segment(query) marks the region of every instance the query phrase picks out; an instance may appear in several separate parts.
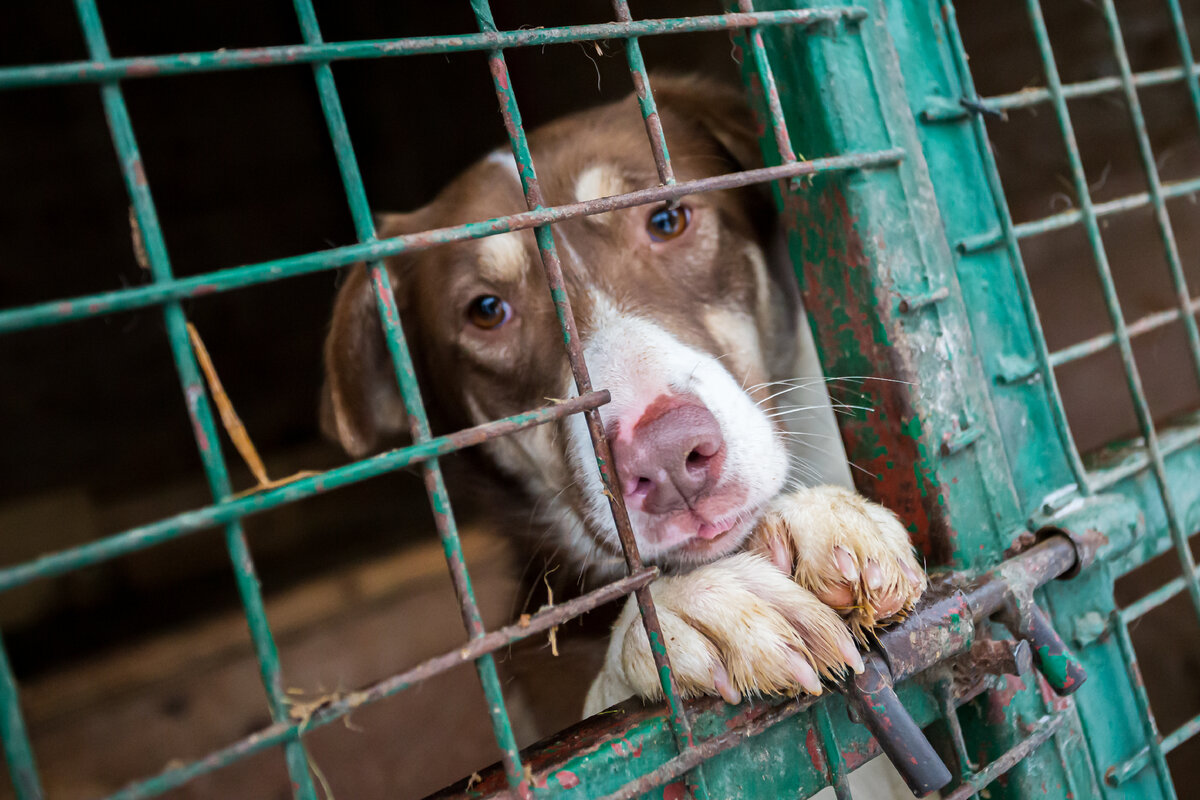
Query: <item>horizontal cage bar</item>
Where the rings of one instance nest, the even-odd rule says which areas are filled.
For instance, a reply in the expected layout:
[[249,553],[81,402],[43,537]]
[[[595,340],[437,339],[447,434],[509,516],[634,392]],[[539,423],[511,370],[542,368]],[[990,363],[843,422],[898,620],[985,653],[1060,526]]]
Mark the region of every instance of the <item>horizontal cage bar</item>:
[[905,157],[903,149],[893,149],[825,158],[727,174],[559,206],[551,206],[487,220],[280,259],[214,271],[183,279],[165,280],[152,285],[100,293],[0,311],[0,334],[166,303],[175,300],[200,297],[278,280],[337,268],[363,261],[376,260],[439,245],[531,228],[588,215],[678,199],[686,195],[733,188],[786,178],[893,165]]
[[829,22],[862,20],[866,15],[865,8],[845,8],[721,14],[507,31],[492,31],[469,34],[240,49],[93,61],[83,61],[15,67],[0,69],[0,89],[22,88],[288,65],[420,55],[486,51],[499,49],[680,33],[733,30],[763,26],[797,25],[808,26]]
[[603,390],[559,402],[551,406],[487,423],[322,472],[271,490],[239,497],[176,515],[72,548],[53,553],[25,563],[0,569],[0,592],[43,579],[107,561],[188,534],[368,479],[569,415],[609,402],[609,393]]
[[133,800],[155,796],[281,743],[292,737],[340,720],[357,709],[392,696],[428,678],[476,659],[482,658],[512,643],[548,630],[595,608],[623,597],[648,584],[659,574],[657,568],[647,568],[566,602],[536,613],[527,622],[513,624],[472,639],[462,647],[429,659],[406,671],[330,701],[302,720],[273,724],[203,758],[166,769],[158,775],[130,784],[106,800]]

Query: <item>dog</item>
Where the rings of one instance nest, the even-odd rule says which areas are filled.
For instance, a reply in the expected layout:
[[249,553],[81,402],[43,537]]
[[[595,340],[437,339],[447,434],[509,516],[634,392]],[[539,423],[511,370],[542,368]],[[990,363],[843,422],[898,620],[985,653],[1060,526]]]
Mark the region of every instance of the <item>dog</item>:
[[[802,323],[793,278],[769,258],[776,238],[775,214],[762,186],[688,195],[677,204],[630,208],[557,222],[553,231],[592,384],[612,393],[601,414],[612,445],[616,472],[643,560],[664,572],[651,588],[681,695],[719,695],[732,704],[752,695],[819,694],[826,680],[864,668],[858,647],[873,629],[906,615],[927,585],[905,529],[893,513],[840,485],[789,486],[788,397],[809,384],[794,381]],[[431,419],[438,430],[452,430],[511,415],[576,393],[533,231],[526,229],[392,257],[386,265]],[[513,537],[582,582],[612,579],[624,561],[583,418],[576,415],[483,444],[484,479],[502,487]],[[354,457],[365,455],[407,426],[365,268],[359,264],[338,291],[326,346],[322,428]],[[660,183],[635,96],[571,115],[531,132],[529,141],[547,202],[556,205],[615,195]],[[738,90],[703,79],[658,75],[651,82],[676,175],[681,182],[760,166],[758,134]],[[496,151],[479,160],[419,211],[380,216],[379,236],[389,237],[526,210],[516,164],[508,151]],[[635,694],[652,701],[663,696],[645,632],[631,597],[612,629],[602,670],[586,696],[585,713],[590,714]]]

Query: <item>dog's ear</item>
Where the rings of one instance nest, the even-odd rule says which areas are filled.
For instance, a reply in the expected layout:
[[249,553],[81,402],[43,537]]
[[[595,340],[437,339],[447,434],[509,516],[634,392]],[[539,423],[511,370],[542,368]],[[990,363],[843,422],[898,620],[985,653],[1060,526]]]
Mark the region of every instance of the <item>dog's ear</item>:
[[[407,417],[400,397],[373,290],[365,264],[356,264],[350,270],[336,297],[330,329],[324,347],[325,378],[320,405],[320,429],[325,436],[339,443],[350,456],[360,457],[374,449],[382,437],[407,430]],[[385,214],[377,216],[376,223],[380,239],[422,229],[417,211],[411,214]],[[398,306],[402,312],[407,303],[407,282],[411,267],[409,258],[401,257],[388,260],[388,274]]]
[[739,171],[758,168],[763,165],[754,115],[739,88],[699,76],[653,75],[650,81],[657,107],[666,111],[702,128],[719,144]]

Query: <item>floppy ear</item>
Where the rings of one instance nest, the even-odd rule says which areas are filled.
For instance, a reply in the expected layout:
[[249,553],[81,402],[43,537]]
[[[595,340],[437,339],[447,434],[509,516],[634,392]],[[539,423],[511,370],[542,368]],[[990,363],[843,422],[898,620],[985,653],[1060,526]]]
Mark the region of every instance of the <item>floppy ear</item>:
[[[365,265],[356,263],[351,269],[336,298],[331,325],[324,347],[325,380],[321,396],[320,427],[325,436],[340,443],[350,456],[359,457],[373,450],[381,438],[407,430],[407,417],[399,393],[377,308],[375,296]],[[378,216],[376,222],[381,239],[420,229],[415,214],[387,214]],[[404,309],[409,272],[397,258],[388,262],[388,273],[398,307]]]
[[701,127],[712,136],[740,171],[763,167],[755,118],[740,89],[705,77],[672,75],[651,75],[650,83],[657,107]]

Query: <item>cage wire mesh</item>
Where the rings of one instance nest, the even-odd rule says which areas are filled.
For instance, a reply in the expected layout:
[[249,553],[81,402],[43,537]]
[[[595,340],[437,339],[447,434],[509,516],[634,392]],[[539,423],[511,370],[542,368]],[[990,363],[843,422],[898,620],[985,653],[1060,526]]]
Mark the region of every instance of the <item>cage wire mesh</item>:
[[[1086,584],[1054,586],[1044,597],[1056,626],[1069,631],[1095,681],[1133,705],[1117,727],[1100,703],[1050,699],[1031,686],[1026,706],[999,714],[1011,735],[961,720],[949,672],[906,696],[919,723],[943,719],[961,784],[949,797],[966,798],[1011,770],[1007,796],[1029,796],[1034,782],[1020,777],[1038,759],[1057,763],[1053,796],[1176,796],[1166,757],[1200,731],[1200,714],[1161,732],[1141,680],[1131,630],[1139,620],[1178,596],[1200,614],[1200,581],[1188,538],[1200,521],[1195,465],[1200,419],[1156,419],[1134,348],[1138,338],[1169,327],[1183,333],[1191,371],[1200,372],[1199,298],[1192,293],[1170,203],[1200,190],[1200,176],[1164,181],[1140,100],[1150,87],[1182,84],[1200,122],[1200,83],[1180,0],[1163,0],[1178,64],[1135,72],[1122,26],[1144,9],[1119,14],[1113,0],[1098,0],[1112,73],[1064,81],[1040,0],[1024,3],[1039,74],[1036,87],[985,96],[974,87],[988,80],[989,53],[968,50],[951,2],[841,4],[762,11],[746,0],[726,14],[634,20],[626,0],[613,0],[612,23],[499,31],[486,0],[472,0],[475,34],[325,43],[311,0],[294,0],[303,44],[113,59],[94,0],[74,0],[88,60],[0,69],[0,90],[86,83],[97,86],[153,280],[146,285],[0,310],[0,333],[20,331],[146,307],[161,307],[180,385],[212,497],[210,504],[0,570],[2,592],[214,528],[222,529],[269,704],[271,724],[214,752],[131,784],[111,797],[151,797],[265,750],[281,748],[296,797],[317,798],[303,735],[470,659],[478,672],[502,761],[500,784],[521,797],[549,793],[517,746],[493,659],[494,652],[608,602],[634,594],[650,641],[662,641],[648,586],[658,572],[642,564],[619,492],[611,490],[611,457],[597,410],[609,397],[590,382],[559,264],[552,226],[563,220],[754,183],[780,182],[785,217],[792,218],[794,256],[814,244],[803,228],[828,222],[832,237],[882,219],[922,269],[908,273],[887,261],[894,283],[883,280],[880,253],[863,260],[871,274],[847,294],[880,321],[875,343],[850,339],[863,353],[834,355],[835,322],[815,321],[824,361],[833,374],[854,374],[850,356],[888,360],[890,349],[937,340],[959,373],[932,377],[941,362],[914,355],[919,367],[897,377],[929,379],[915,391],[937,392],[937,408],[906,418],[851,421],[844,428],[854,459],[864,431],[923,421],[890,458],[917,463],[918,482],[876,487],[875,495],[909,504],[929,553],[956,569],[989,567],[1001,560],[1014,532],[1050,524],[1100,528],[1112,542]],[[279,659],[241,519],[409,466],[419,466],[469,636],[466,646],[328,702],[302,721],[289,716]],[[367,264],[394,371],[411,425],[412,445],[249,495],[234,495],[210,404],[189,339],[182,302],[360,262]],[[127,80],[309,63],[359,243],[185,277],[174,275],[123,91]],[[383,259],[422,248],[533,228],[579,397],[447,435],[432,435]],[[623,547],[628,576],[508,627],[487,631],[475,597],[439,459],[460,449],[578,413],[585,416]],[[456,52],[484,53],[529,210],[517,214],[379,240],[330,64],[341,61]],[[545,205],[504,56],[512,48],[621,39],[661,185],[579,204]],[[677,182],[638,39],[696,31],[730,31],[742,38],[746,72],[760,99],[769,167],[694,181]],[[668,650],[656,647],[673,751],[649,773],[600,783],[615,797],[633,797],[682,778],[696,797],[714,796],[706,761],[796,714],[810,731],[816,781],[848,798],[847,771],[861,761],[826,702],[769,706],[716,736],[707,717],[689,716],[672,685]],[[1065,154],[1068,210],[1017,222],[992,140],[1017,112],[1044,109]],[[1043,319],[1057,313],[1025,266],[1030,242],[1070,229],[1082,232],[1110,329],[1077,340],[1052,342]],[[1120,389],[1130,398],[1139,441],[1083,453],[1059,377],[1075,363],[1115,351]],[[1098,200],[1084,162],[1071,103],[1095,97],[1117,97],[1125,111],[1146,190]],[[1147,209],[1171,290],[1171,305],[1131,319],[1109,255],[1105,224]],[[0,730],[16,794],[21,800],[44,796],[10,663],[0,647]],[[1112,601],[1112,580],[1170,552],[1180,573],[1120,608],[1082,595],[1095,589]],[[879,197],[854,200],[867,223],[847,223],[834,202],[806,223],[796,202],[810,192],[838,198],[842,188]],[[821,135],[787,125],[799,106],[825,112],[824,146],[807,147]],[[905,197],[911,217],[881,215],[893,197]],[[816,65],[828,95],[795,75]],[[847,109],[867,95],[874,109],[857,120]],[[977,766],[970,755],[981,745],[997,757]],[[804,277],[810,301],[822,291],[811,270]],[[919,206],[930,185],[941,213]],[[971,411],[943,414],[943,396]],[[1015,0],[987,12],[1016,14]],[[798,151],[834,154],[806,161]],[[903,386],[884,398],[910,398]],[[1033,724],[1017,724],[1033,708]]]

